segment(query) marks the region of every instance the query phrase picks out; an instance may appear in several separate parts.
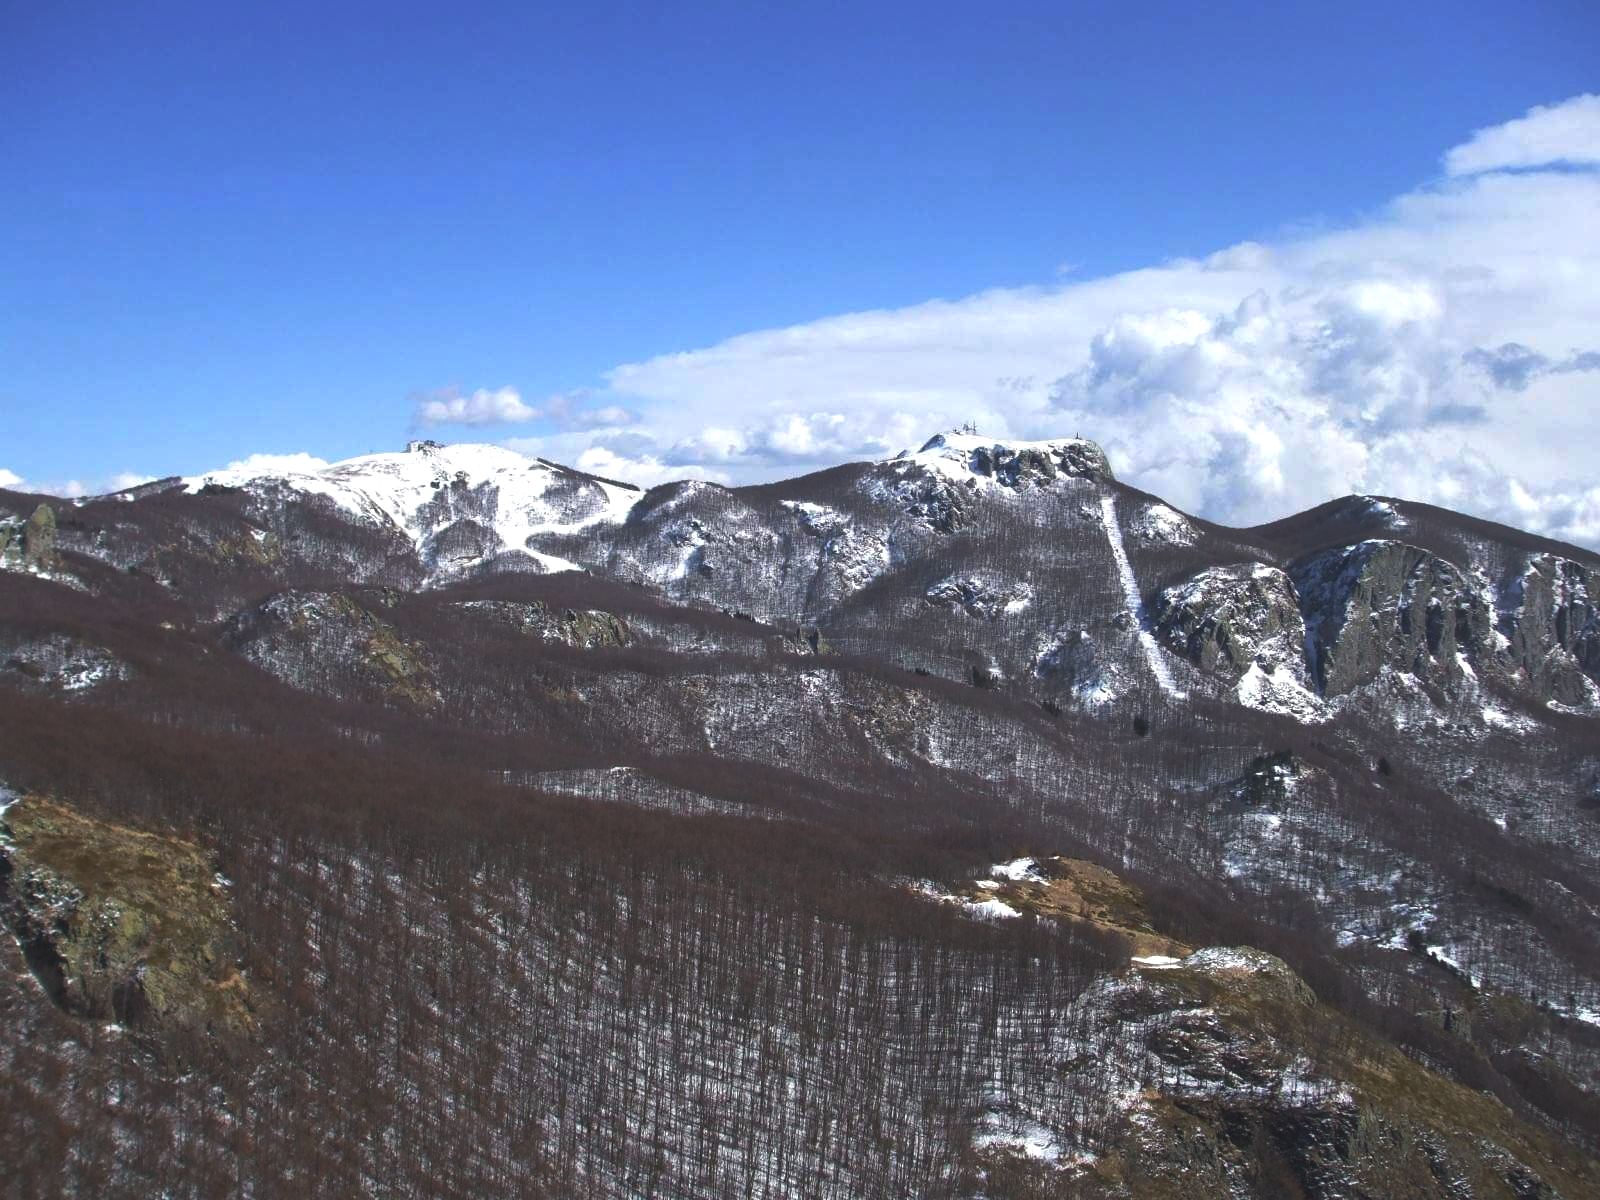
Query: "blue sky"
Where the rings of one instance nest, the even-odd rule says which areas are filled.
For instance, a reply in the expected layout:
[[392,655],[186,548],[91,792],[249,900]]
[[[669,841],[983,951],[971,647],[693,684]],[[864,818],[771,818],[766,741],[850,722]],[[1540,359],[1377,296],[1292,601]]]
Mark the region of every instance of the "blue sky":
[[[982,297],[1048,298],[1251,243],[1331,252],[1327,238],[1391,223],[1396,202],[1444,179],[1440,156],[1474,133],[1600,88],[1600,15],[1588,3],[1295,5],[956,4],[660,5],[28,5],[0,0],[0,471],[38,486],[203,470],[255,453],[307,452],[331,459],[400,445],[428,411],[514,421],[438,424],[435,437],[503,440],[632,473],[758,477],[861,453],[871,438],[773,435],[786,421],[850,415],[891,394],[896,432],[976,407],[1000,433],[1039,434],[1052,416],[1112,427],[1119,400],[1059,386],[1090,360],[1092,338],[1167,303],[1159,287],[1096,314],[1098,329],[1062,326],[1060,358],[1004,348],[1028,317]],[[798,328],[807,347],[835,336],[850,313],[923,313],[938,298],[980,318],[934,344],[983,342],[973,396],[937,395],[915,371],[858,379],[835,357],[705,379],[703,354],[737,359],[763,331]],[[888,364],[905,345],[904,322],[849,328]],[[1223,516],[1262,515],[1199,481],[1181,498]],[[1235,279],[1239,295],[1179,293],[1213,321],[1257,290]],[[1528,461],[1571,494],[1595,482],[1587,467]],[[1532,341],[1555,364],[1594,347]],[[1034,398],[1013,412],[992,394],[1000,382]],[[1594,382],[1577,371],[1547,373],[1552,388]],[[1494,348],[1532,335],[1474,328]],[[1182,492],[1154,463],[1132,469]],[[1303,498],[1285,493],[1260,499],[1262,512]],[[1306,286],[1273,276],[1273,297]]]

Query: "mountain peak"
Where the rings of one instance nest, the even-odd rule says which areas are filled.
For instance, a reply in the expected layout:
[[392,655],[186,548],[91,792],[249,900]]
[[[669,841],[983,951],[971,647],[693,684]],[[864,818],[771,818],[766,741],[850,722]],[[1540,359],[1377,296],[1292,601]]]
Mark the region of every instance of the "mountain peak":
[[970,425],[934,435],[916,451],[905,450],[891,461],[917,464],[942,475],[959,478],[978,476],[1013,486],[1023,476],[1037,476],[1047,481],[1061,475],[1110,481],[1114,478],[1105,451],[1095,442],[1076,437],[1033,441],[995,438],[979,434]]

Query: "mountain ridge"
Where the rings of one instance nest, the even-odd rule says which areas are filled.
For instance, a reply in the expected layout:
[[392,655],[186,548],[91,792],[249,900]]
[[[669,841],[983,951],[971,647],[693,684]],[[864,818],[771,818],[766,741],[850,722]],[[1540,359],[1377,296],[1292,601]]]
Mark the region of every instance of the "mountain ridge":
[[[1600,1141],[1600,716],[1596,559],[1403,500],[1346,498],[1260,532],[1212,526],[1122,483],[1080,438],[1020,446],[962,440],[747,489],[687,480],[642,491],[505,452],[429,447],[337,465],[308,482],[200,477],[71,504],[0,492],[0,797],[21,823],[0,834],[0,898],[16,972],[0,972],[0,1009],[14,1016],[0,1069],[29,1099],[29,1131],[69,1117],[88,1133],[78,1156],[138,1195],[178,1168],[159,1149],[176,1121],[189,1157],[238,1190],[222,1134],[174,1108],[174,1079],[201,1080],[218,1112],[267,1151],[247,1169],[284,1195],[310,1160],[339,1184],[448,1195],[822,1194],[1023,1197],[1043,1195],[1382,1196],[1584,1194]],[[115,935],[103,914],[189,904],[194,885],[140,879],[132,852],[158,834],[218,875],[205,937],[171,948]],[[143,1005],[140,981],[181,958],[198,994],[248,998],[251,1018],[207,1029],[203,1013]],[[75,1109],[87,1071],[140,1099],[108,1118]],[[41,817],[85,842],[57,850],[41,874],[26,838]],[[7,1151],[41,1180],[55,1165],[24,1139]],[[333,1129],[350,1160],[314,1158]],[[401,1128],[416,1158],[384,1149]]]

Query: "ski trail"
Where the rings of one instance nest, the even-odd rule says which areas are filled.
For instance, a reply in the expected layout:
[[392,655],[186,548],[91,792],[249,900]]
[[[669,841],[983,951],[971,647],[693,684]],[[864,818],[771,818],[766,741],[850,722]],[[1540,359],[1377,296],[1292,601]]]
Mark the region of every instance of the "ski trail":
[[1138,585],[1125,549],[1121,528],[1116,515],[1114,497],[1108,492],[1101,495],[1101,510],[1103,523],[1123,588],[1129,612],[1135,617],[1138,625],[1138,639],[1149,668],[1163,690],[1176,698],[1184,698],[1186,694],[1178,689],[1157,643],[1147,628]]

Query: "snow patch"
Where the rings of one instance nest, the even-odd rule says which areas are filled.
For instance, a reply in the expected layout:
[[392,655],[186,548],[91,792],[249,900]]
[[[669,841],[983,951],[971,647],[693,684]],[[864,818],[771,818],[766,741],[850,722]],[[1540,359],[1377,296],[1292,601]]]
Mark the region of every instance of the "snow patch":
[[325,465],[316,460],[252,462],[183,479],[184,491],[194,494],[209,486],[235,487],[258,492],[280,489],[325,498],[359,521],[397,529],[422,553],[429,538],[457,520],[472,520],[488,528],[499,544],[485,555],[474,554],[440,569],[448,574],[502,552],[524,552],[547,573],[583,569],[570,560],[538,550],[530,544],[536,538],[569,536],[603,524],[622,524],[642,494],[634,489],[588,477],[495,445],[418,443],[403,453],[374,454]]
[[1160,649],[1148,628],[1138,585],[1125,549],[1120,525],[1117,517],[1114,496],[1108,491],[1101,494],[1100,503],[1102,520],[1124,593],[1129,611],[1138,622],[1138,640],[1149,668],[1163,690],[1176,698],[1186,698],[1186,694],[1178,689]]
[[1152,970],[1161,970],[1176,969],[1182,966],[1182,960],[1176,957],[1165,955],[1146,955],[1144,956],[1135,956],[1130,960],[1137,968]]
[[1235,696],[1240,704],[1261,711],[1288,716],[1304,724],[1315,724],[1327,721],[1330,715],[1326,704],[1300,681],[1291,670],[1277,663],[1265,670],[1259,662],[1253,662],[1235,686]]
[[806,501],[786,500],[781,502],[781,506],[795,513],[803,527],[808,531],[819,536],[831,536],[840,532],[849,524],[849,518],[836,510],[825,505]]
[[1164,504],[1157,503],[1147,505],[1139,517],[1130,527],[1132,532],[1145,542],[1182,546],[1192,545],[1197,539],[1197,533],[1191,522],[1175,510]]
[[973,1137],[973,1147],[981,1151],[996,1151],[1015,1154],[1031,1160],[1055,1164],[1065,1156],[1065,1149],[1050,1130],[1038,1123],[1024,1117],[991,1111],[984,1114],[980,1121],[979,1131]]
[[912,890],[939,903],[960,906],[967,915],[978,919],[999,920],[1020,917],[1020,911],[993,897],[980,900],[975,900],[942,890],[936,885],[927,881],[916,881],[910,885]]
[[994,864],[990,869],[993,876],[1017,882],[1027,881],[1043,882],[1046,877],[1038,870],[1036,858],[1019,858],[1005,863]]

